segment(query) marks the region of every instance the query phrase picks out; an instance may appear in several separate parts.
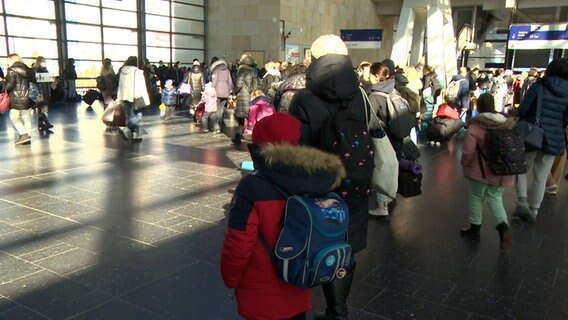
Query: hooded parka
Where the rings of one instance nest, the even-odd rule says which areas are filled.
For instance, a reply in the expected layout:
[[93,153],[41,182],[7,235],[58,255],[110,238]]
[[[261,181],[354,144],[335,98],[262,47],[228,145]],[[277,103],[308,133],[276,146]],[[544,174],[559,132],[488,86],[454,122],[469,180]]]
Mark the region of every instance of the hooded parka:
[[286,201],[275,186],[290,194],[324,194],[340,183],[345,175],[345,171],[339,158],[310,147],[283,145],[267,145],[260,149],[251,147],[251,153],[257,173],[244,177],[236,188],[231,207],[221,255],[221,275],[227,287],[235,289],[240,315],[249,320],[278,320],[290,318],[311,309],[311,289],[304,289],[287,284],[279,278],[275,265],[258,237],[262,237],[270,247],[274,248],[282,227],[281,222],[284,212]]

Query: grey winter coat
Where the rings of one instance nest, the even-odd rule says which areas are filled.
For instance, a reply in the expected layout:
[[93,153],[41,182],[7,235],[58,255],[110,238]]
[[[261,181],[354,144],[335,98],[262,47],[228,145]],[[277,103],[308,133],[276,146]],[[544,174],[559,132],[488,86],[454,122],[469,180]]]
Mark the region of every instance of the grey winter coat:
[[301,89],[304,89],[306,85],[306,76],[305,72],[300,74],[297,74],[289,78],[282,82],[278,88],[277,93],[275,99],[275,105],[277,105],[279,112],[288,112],[292,99],[296,92]]

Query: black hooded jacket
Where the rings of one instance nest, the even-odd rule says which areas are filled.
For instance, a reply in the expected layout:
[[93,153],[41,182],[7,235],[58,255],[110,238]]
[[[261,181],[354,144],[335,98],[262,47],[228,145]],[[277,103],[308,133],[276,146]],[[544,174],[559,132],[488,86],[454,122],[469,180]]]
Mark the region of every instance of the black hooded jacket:
[[306,75],[306,88],[298,91],[294,96],[291,102],[289,112],[301,122],[301,143],[317,147],[318,136],[322,125],[329,115],[336,112],[339,108],[345,105],[349,107],[354,114],[359,117],[361,121],[365,121],[364,102],[359,86],[357,75],[353,69],[351,60],[348,56],[333,54],[329,54],[314,60],[307,70]]
[[[346,106],[357,119],[364,123],[371,114],[366,113],[365,102],[359,84],[358,77],[353,69],[351,59],[347,56],[334,54],[330,54],[321,57],[312,62],[306,73],[306,88],[298,91],[292,99],[289,112],[301,122],[301,132],[300,143],[313,146],[318,148],[319,134],[323,124],[329,116]],[[368,202],[367,197],[358,195],[349,195],[344,198],[348,205],[350,213],[349,240],[354,252],[358,252],[366,247],[368,216]],[[347,177],[354,173],[347,171]],[[369,175],[369,183],[371,178]]]
[[29,82],[35,82],[35,76],[33,70],[29,68],[22,62],[16,62],[9,68],[8,68],[5,80],[4,90],[10,95],[10,108],[18,110],[25,110],[30,109],[33,103],[29,98]]

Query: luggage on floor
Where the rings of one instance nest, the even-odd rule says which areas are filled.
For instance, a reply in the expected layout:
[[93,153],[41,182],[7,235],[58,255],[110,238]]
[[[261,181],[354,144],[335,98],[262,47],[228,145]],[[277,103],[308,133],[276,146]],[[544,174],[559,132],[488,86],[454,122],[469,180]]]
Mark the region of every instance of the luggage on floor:
[[400,170],[398,180],[398,191],[397,193],[404,197],[413,197],[422,194],[421,187],[422,178],[422,174],[415,175],[414,173],[402,170]]
[[83,101],[88,105],[90,106],[91,105],[95,102],[94,101],[99,99],[100,94],[98,91],[91,89],[85,93],[83,97]]
[[440,105],[436,114],[437,117],[442,118],[456,119],[456,120],[460,118],[460,115],[458,111],[447,103],[443,103],[445,104]]
[[460,129],[464,127],[464,123],[460,120],[451,119],[445,118],[434,118],[429,124],[426,130],[426,137],[428,141],[439,142],[446,142],[450,140]]
[[403,141],[403,157],[406,159],[412,160],[416,160],[421,156],[420,152],[418,148],[414,142],[410,137],[406,137]]

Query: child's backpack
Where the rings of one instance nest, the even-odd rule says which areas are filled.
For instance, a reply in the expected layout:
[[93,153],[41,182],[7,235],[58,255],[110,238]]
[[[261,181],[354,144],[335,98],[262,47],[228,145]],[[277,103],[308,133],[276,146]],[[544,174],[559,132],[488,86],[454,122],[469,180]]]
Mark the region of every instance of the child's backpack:
[[387,114],[388,120],[386,126],[389,134],[401,140],[410,135],[411,130],[416,126],[416,116],[411,110],[408,101],[403,98],[395,89],[392,92],[388,94],[381,92],[373,92],[372,95],[376,94],[386,98],[388,107]]
[[484,168],[481,162],[481,158],[486,160],[490,169],[493,174],[500,176],[515,175],[527,173],[526,153],[523,138],[512,130],[505,129],[503,130],[489,130],[488,128],[486,135],[488,153],[486,156],[478,147],[478,155],[483,178],[485,174]]
[[349,213],[347,204],[340,196],[334,193],[319,196],[309,195],[289,195],[279,188],[275,187],[287,200],[283,218],[282,229],[273,251],[261,235],[259,237],[265,249],[274,261],[278,273],[282,280],[289,284],[303,288],[310,288],[342,278],[352,270],[354,263],[351,246],[347,242],[349,222]]
[[445,101],[451,104],[455,104],[457,103],[459,99],[461,82],[466,81],[465,79],[460,79],[456,80],[452,80],[448,85],[446,89],[445,96]]
[[[348,105],[343,105],[333,114],[330,109],[330,115],[325,121],[320,130],[318,144],[319,148],[332,154],[338,155],[342,161],[347,173],[347,177],[343,179],[342,184],[336,191],[342,196],[345,197],[351,194],[362,195],[368,195],[371,190],[371,179],[374,166],[374,154],[372,142],[368,130],[367,123],[360,120],[353,114]],[[365,102],[364,112],[367,116],[368,108]]]

